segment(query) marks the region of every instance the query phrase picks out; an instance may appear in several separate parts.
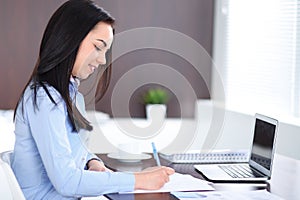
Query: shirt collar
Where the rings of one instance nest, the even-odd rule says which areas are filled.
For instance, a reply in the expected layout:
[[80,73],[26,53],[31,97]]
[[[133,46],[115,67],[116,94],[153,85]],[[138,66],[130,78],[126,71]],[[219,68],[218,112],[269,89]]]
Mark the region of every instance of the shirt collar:
[[71,98],[74,97],[75,97],[76,93],[78,92],[78,88],[80,84],[80,80],[78,78],[71,76],[70,81],[69,89]]
[[76,77],[72,76],[71,75],[70,82],[76,86],[78,88],[80,84],[80,79]]

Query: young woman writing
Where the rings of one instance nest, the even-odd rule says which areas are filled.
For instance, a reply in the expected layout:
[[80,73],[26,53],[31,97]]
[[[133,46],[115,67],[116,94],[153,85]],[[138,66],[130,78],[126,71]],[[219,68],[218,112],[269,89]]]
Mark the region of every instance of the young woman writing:
[[135,173],[128,173],[112,172],[106,168],[102,161],[93,154],[87,151],[79,136],[79,132],[88,131],[93,128],[76,107],[76,95],[78,95],[78,81],[87,78],[96,70],[100,70],[102,75],[100,81],[100,91],[105,92],[109,82],[111,66],[106,64],[113,39],[113,28],[114,20],[108,13],[91,1],[87,0],[70,0],[63,4],[52,16],[46,28],[41,42],[39,54],[35,68],[19,100],[15,110],[15,133],[16,139],[12,161],[12,167],[26,199],[77,199],[83,196],[94,196],[114,192],[131,191],[135,189],[160,189],[169,179],[169,175],[175,173],[173,169],[166,167],[159,167]]

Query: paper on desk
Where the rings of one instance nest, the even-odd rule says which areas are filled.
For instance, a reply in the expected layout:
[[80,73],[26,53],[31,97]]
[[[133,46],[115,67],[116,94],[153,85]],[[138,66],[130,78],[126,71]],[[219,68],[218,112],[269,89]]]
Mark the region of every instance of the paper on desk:
[[84,197],[80,199],[82,200],[109,200],[109,199],[103,196],[98,196],[96,197]]
[[221,191],[201,192],[172,192],[172,194],[181,200],[204,200],[202,199],[209,200],[242,200],[240,199],[247,200],[283,200],[283,199],[265,190],[257,190],[253,191],[242,191],[244,192],[238,191]]
[[132,192],[125,192],[128,193],[148,193],[163,192],[182,191],[199,191],[199,190],[203,191],[207,191],[214,190],[214,188],[213,187],[209,185],[207,181],[195,178],[190,175],[186,174],[174,173],[174,174],[170,176],[170,181],[164,185],[161,189],[157,190],[136,190]]

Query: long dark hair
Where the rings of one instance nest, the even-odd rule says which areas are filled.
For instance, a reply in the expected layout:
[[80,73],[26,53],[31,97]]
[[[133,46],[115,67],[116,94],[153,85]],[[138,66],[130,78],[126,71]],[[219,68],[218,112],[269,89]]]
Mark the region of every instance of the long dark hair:
[[[55,105],[57,104],[54,100],[47,88],[47,85],[54,87],[60,94],[63,100],[65,101],[68,114],[74,130],[78,131],[80,129],[92,130],[92,127],[88,121],[81,115],[76,106],[74,106],[70,97],[69,85],[72,71],[80,44],[86,36],[94,27],[100,21],[113,25],[114,23],[114,18],[110,16],[110,14],[89,0],[69,0],[59,7],[52,16],[49,21],[46,28],[41,42],[38,60],[31,76],[23,91],[15,109],[15,115],[18,106],[23,98],[24,92],[29,85],[34,92],[33,101],[35,108],[37,108],[37,90],[41,87],[45,90],[48,96]],[[101,94],[102,97],[107,88],[110,81],[111,67],[111,63],[107,63],[109,65],[101,77],[97,89]],[[108,54],[112,52],[109,50]]]

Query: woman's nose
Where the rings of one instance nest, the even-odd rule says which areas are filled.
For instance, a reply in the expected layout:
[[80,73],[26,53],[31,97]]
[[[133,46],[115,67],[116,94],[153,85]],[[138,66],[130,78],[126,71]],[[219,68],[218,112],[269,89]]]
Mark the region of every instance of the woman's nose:
[[103,54],[102,54],[98,56],[96,62],[97,60],[97,63],[102,65],[106,64],[106,56],[104,52]]

